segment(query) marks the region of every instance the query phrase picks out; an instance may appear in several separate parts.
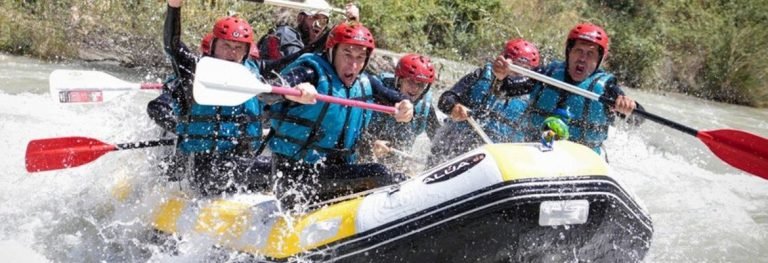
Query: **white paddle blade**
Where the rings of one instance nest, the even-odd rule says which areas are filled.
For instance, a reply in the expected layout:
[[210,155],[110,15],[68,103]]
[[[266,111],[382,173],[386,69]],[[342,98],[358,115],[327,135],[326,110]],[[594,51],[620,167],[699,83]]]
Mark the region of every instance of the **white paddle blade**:
[[52,72],[49,76],[49,87],[52,98],[60,103],[96,103],[108,100],[118,96],[127,91],[140,89],[140,84],[127,82],[100,71],[70,70],[63,70],[59,69]]
[[266,84],[261,81],[249,70],[241,64],[213,58],[209,57],[204,57],[197,63],[193,88],[193,95],[196,103],[203,105],[236,106],[241,104],[255,96],[262,93],[271,91],[271,86]]
[[344,9],[334,8],[325,0],[305,0],[301,1],[289,0],[265,0],[261,2],[271,5],[301,10],[302,9],[308,9],[326,11],[330,12],[331,11],[337,12],[341,14],[345,13]]

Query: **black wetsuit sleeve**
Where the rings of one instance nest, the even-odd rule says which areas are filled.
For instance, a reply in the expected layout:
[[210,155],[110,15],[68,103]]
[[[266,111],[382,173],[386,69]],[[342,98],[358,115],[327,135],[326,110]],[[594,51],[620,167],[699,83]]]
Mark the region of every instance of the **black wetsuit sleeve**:
[[[625,96],[625,93],[618,84],[616,78],[612,78],[606,82],[606,89],[604,95],[602,95],[614,100],[619,96]],[[614,115],[626,120],[630,124],[635,125],[633,126],[638,126],[643,123],[645,119],[638,114],[631,114],[628,119],[626,115],[619,113],[611,113]],[[637,108],[644,111],[644,107],[637,102]],[[610,106],[605,106],[608,108],[605,110],[610,110]],[[615,120],[615,118],[608,118],[611,120]]]
[[177,8],[168,6],[164,27],[164,50],[166,54],[170,59],[176,76],[183,79],[191,80],[194,75],[195,67],[198,57],[185,46],[181,41],[181,8]]
[[[502,86],[497,90],[500,90],[503,96],[512,97],[520,96],[531,93],[534,87],[538,82],[536,80],[526,76],[507,76],[504,80],[497,84]],[[541,67],[533,68],[532,71],[545,75],[545,69]]]
[[175,133],[175,129],[177,124],[177,119],[173,111],[172,99],[170,93],[164,93],[148,103],[147,108],[147,112],[151,119],[159,126],[168,132]]
[[616,99],[619,95],[625,95],[624,91],[620,88],[617,82],[616,78],[610,78],[606,83],[606,88],[604,97],[605,96],[612,99]]
[[280,71],[281,71],[288,65],[300,57],[304,53],[300,52],[294,53],[276,60],[260,60],[254,61],[258,65],[263,77],[269,79],[274,79],[278,77]]
[[438,107],[443,113],[449,114],[455,105],[458,103],[468,106],[467,103],[469,100],[469,92],[471,88],[474,84],[480,77],[482,73],[482,69],[479,69],[474,72],[463,77],[449,90],[444,92],[439,98]]
[[523,95],[531,93],[536,83],[536,81],[528,77],[522,76],[516,77],[508,77],[503,80],[501,84],[500,90],[503,96],[510,97],[514,97]]

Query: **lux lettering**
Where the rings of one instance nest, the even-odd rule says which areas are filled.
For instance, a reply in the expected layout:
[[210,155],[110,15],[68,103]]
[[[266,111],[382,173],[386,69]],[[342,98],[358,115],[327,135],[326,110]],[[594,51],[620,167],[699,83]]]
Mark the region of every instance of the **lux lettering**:
[[461,162],[461,163],[447,167],[441,174],[437,175],[429,180],[428,182],[434,181],[439,179],[460,169],[462,167],[467,166],[470,164],[467,162]]

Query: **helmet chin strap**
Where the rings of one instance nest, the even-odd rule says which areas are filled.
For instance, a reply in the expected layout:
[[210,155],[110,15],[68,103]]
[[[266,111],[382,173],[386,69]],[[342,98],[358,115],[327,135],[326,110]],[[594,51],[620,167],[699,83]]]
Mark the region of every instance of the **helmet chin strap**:
[[213,38],[212,39],[210,49],[209,56],[215,58],[216,44],[218,40],[219,39],[215,37]]
[[414,103],[418,102],[418,101],[422,100],[426,93],[431,89],[432,83],[429,83],[425,89],[421,93],[414,101]]

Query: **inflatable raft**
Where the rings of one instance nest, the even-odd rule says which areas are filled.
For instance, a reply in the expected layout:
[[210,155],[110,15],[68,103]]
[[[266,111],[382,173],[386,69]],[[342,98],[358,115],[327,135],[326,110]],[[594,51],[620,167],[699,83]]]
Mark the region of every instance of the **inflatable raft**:
[[566,141],[557,141],[552,151],[542,151],[538,144],[506,144],[486,145],[433,168],[407,181],[359,194],[316,208],[306,213],[289,216],[280,213],[275,198],[264,194],[238,195],[223,199],[203,200],[189,198],[181,194],[162,199],[153,211],[152,224],[159,233],[184,236],[199,235],[214,239],[221,247],[256,255],[266,261],[281,262],[298,260],[316,262],[553,262],[579,261],[622,262],[641,262],[649,248],[653,230],[652,223],[647,213],[620,184],[609,175],[606,163],[589,148]]

